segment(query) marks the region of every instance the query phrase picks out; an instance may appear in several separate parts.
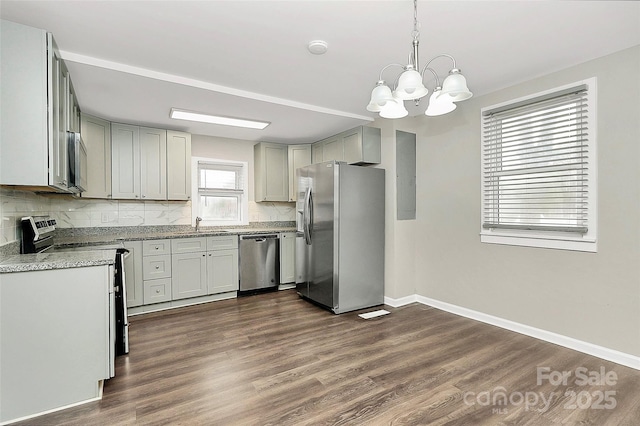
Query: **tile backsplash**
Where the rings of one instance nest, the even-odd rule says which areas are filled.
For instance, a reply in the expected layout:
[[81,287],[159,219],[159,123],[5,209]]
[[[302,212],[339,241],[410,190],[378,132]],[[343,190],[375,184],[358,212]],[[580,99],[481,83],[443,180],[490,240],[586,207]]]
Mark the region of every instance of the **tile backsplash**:
[[49,198],[41,196],[31,192],[0,188],[0,246],[20,239],[19,226],[20,220],[23,216],[32,215],[48,215],[50,210],[50,203]]
[[[191,202],[171,201],[142,201],[82,199],[65,195],[51,194],[39,194],[14,189],[0,188],[0,246],[20,239],[19,221],[23,216],[34,215],[48,215],[56,219],[59,228],[109,227],[171,225],[191,225]],[[252,201],[249,204],[249,222],[268,222],[295,221],[295,203],[256,203]]]

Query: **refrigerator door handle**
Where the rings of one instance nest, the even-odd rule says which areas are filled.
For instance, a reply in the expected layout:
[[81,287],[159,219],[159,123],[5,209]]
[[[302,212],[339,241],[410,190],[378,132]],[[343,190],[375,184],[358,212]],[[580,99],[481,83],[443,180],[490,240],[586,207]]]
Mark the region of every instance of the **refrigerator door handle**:
[[303,212],[303,228],[306,245],[311,245],[310,224],[311,204],[311,189],[312,188],[308,187],[305,194],[305,198]]
[[308,224],[309,240],[309,244],[311,244],[313,229],[314,225],[313,218],[314,211],[313,194],[311,191],[311,188],[309,188],[309,201],[308,214],[308,218],[309,226]]

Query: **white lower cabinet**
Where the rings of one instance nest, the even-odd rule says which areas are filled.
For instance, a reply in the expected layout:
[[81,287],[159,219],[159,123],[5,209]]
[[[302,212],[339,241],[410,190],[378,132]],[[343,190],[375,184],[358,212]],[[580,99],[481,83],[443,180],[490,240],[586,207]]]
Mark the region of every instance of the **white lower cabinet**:
[[172,261],[172,299],[176,300],[227,292],[238,290],[238,253],[237,236],[203,237],[176,239],[171,241]]
[[142,264],[143,262],[142,241],[129,241],[124,243],[124,248],[129,250],[129,254],[125,257],[124,264],[127,301],[127,307],[131,308],[143,305],[144,301],[143,294],[143,281]]
[[171,301],[171,291],[172,285],[171,278],[165,278],[163,279],[145,280],[143,283],[144,298],[143,300],[145,305],[153,304],[163,302]]
[[296,232],[286,232],[280,234],[280,284],[287,284],[295,282],[295,250]]
[[143,286],[143,304],[145,305],[170,301],[172,296],[172,278],[170,246],[170,240],[149,240],[142,243],[143,253],[142,264]]
[[239,290],[239,269],[238,246],[238,235],[230,235],[226,236],[207,237],[207,271],[208,293],[213,294],[235,291]]
[[186,253],[172,254],[171,258],[173,275],[172,276],[172,300],[176,300],[199,296],[203,296],[207,294],[207,259],[206,252],[196,252],[194,253]]
[[113,265],[97,266],[0,274],[0,313],[0,369],[2,376],[2,386],[0,394],[0,424],[10,423],[31,416],[73,405],[101,397],[100,381],[109,378],[109,327],[110,323],[109,300],[109,289],[113,276]]
[[207,285],[209,294],[213,294],[232,291],[237,291],[239,287],[238,262],[238,249],[217,250],[207,252]]
[[144,280],[150,280],[164,278],[171,278],[172,272],[171,268],[172,264],[171,255],[156,255],[152,256],[143,256],[143,274]]
[[203,296],[207,294],[207,285],[206,276],[207,272],[206,249],[206,237],[197,237],[195,238],[184,238],[171,240],[171,260],[173,273],[172,278],[172,300],[178,300],[193,297]]
[[146,305],[161,304],[153,307],[154,310],[189,304],[191,298],[196,303],[230,297],[222,294],[238,291],[239,285],[238,262],[238,235],[224,235],[209,237],[196,237],[126,242],[125,246],[131,253],[125,260],[125,270],[128,291],[127,306],[134,308],[133,313],[149,311]]

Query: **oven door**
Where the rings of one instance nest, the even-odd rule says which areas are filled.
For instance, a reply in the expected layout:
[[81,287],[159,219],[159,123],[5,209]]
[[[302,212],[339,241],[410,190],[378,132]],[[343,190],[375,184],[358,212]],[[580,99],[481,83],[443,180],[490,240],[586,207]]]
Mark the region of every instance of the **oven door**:
[[116,338],[115,343],[115,348],[116,356],[128,354],[129,350],[128,327],[128,315],[126,303],[127,298],[126,293],[126,283],[124,259],[128,256],[129,250],[123,248],[119,248],[116,253],[115,270],[116,268],[114,290],[115,298],[115,316],[116,320],[115,327]]

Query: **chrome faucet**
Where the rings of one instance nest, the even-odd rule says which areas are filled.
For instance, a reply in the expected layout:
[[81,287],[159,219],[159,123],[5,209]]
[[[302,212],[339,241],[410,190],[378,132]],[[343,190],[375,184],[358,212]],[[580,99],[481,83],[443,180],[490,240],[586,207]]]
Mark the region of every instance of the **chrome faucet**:
[[195,231],[197,232],[199,231],[199,227],[200,223],[202,220],[202,218],[198,216],[197,218],[196,216],[195,222],[196,220]]

